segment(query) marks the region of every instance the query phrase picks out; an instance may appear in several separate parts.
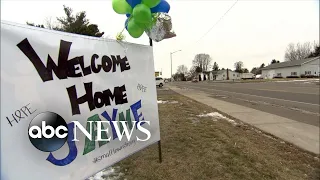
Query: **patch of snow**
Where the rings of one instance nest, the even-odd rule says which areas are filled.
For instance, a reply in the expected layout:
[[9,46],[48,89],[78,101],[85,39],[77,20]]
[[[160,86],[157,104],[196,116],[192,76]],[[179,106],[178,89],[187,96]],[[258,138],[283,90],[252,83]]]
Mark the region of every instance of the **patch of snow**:
[[223,95],[217,95],[219,94],[213,96],[218,97],[222,97],[220,98],[225,97],[227,96]]
[[217,112],[211,112],[211,113],[196,115],[199,117],[212,117],[225,120],[228,121],[228,122],[234,124],[232,125],[237,125],[237,123],[233,120],[228,118]]
[[308,82],[319,81],[319,79],[304,79],[300,80],[288,80],[276,81],[272,81],[275,82]]
[[87,180],[117,180],[121,179],[121,178],[123,175],[124,174],[119,172],[119,167],[113,168],[114,167],[109,167],[111,168],[108,168],[99,172],[93,176],[88,178]]
[[165,103],[172,104],[176,104],[180,102],[176,101],[169,101],[157,100],[157,103],[160,104],[167,104]]
[[260,130],[256,129],[253,130],[257,133],[262,133]]
[[224,119],[228,121],[228,122],[234,124],[232,125],[237,125],[237,123],[235,121],[228,118]]
[[265,134],[262,135],[264,136],[271,139],[276,140],[275,138],[269,135]]
[[197,115],[200,117],[213,117],[222,118],[226,118],[226,117],[217,112],[212,112],[210,113]]
[[168,102],[166,101],[158,100],[157,103],[160,104],[164,104]]
[[291,80],[294,82],[306,82],[319,81],[319,79],[310,79],[306,80]]
[[200,122],[198,119],[191,119],[192,123],[191,121],[192,124],[196,124]]

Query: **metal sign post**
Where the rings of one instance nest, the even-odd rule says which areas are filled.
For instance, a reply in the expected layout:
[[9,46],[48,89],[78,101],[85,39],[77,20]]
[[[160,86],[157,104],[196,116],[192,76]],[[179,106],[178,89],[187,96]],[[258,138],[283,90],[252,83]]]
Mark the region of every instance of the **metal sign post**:
[[[159,158],[159,162],[162,163],[162,159],[161,144],[161,140],[158,141],[158,146]],[[153,46],[153,42],[151,38],[149,38],[149,42],[150,46],[154,47]],[[159,122],[160,124],[160,119]]]

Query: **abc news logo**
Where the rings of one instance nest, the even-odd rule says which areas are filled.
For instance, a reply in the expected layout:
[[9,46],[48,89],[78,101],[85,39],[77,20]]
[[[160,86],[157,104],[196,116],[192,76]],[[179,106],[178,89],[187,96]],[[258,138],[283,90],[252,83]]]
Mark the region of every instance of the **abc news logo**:
[[[68,138],[68,127],[66,121],[59,115],[55,113],[51,112],[46,112],[39,114],[30,122],[28,130],[29,139],[33,146],[39,150],[45,152],[51,152],[55,151],[59,149],[64,145]],[[129,142],[131,137],[133,128],[129,131],[125,121],[112,121],[116,134],[120,141],[125,134]],[[110,135],[108,139],[102,139],[101,134],[102,130],[108,133],[108,126],[104,130],[102,127],[102,123],[106,123],[110,126],[110,121],[96,121],[97,125],[97,139],[94,141],[108,141],[112,140]],[[150,125],[150,121],[140,121],[136,124],[136,121],[132,121],[134,127],[137,125],[137,129],[146,134],[148,138],[144,139],[137,137],[137,141],[146,141],[150,139],[151,135],[150,131],[145,128],[141,126],[141,123],[147,123]],[[92,131],[88,132],[78,121],[71,121],[75,124],[74,133],[74,139],[71,141],[80,141],[76,139],[76,130],[77,128],[91,140],[92,140]],[[90,123],[90,129],[92,129],[93,121],[86,121]],[[118,124],[120,122],[123,128],[122,133]]]

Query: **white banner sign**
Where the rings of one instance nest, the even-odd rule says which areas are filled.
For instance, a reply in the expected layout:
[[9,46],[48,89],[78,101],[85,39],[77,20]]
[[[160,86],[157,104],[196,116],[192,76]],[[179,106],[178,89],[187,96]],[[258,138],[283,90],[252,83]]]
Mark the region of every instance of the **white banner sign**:
[[160,140],[159,122],[152,47],[115,41],[48,30],[24,25],[20,25],[1,21],[1,180],[77,180],[84,179],[144,148]]

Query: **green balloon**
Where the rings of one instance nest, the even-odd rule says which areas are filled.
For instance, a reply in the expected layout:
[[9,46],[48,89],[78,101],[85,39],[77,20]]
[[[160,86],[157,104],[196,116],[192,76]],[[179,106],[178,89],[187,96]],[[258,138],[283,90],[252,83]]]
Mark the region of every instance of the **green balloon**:
[[132,7],[128,4],[126,0],[112,0],[112,6],[115,12],[119,14],[131,14],[132,12]]
[[151,20],[152,21],[147,22],[143,22],[143,23],[135,21],[135,25],[136,24],[140,27],[145,30],[147,29],[151,29],[155,23]]
[[132,15],[137,23],[150,23],[148,22],[152,21],[151,11],[149,7],[143,4],[138,4],[133,10]]
[[160,3],[160,0],[142,0],[142,3],[146,5],[150,8],[152,8],[156,6]]
[[142,28],[143,27],[146,29],[151,29],[155,23],[152,21],[151,20],[150,22],[143,24]]
[[135,38],[139,38],[144,32],[144,29],[137,24],[133,18],[129,20],[127,27],[127,29],[130,35]]

